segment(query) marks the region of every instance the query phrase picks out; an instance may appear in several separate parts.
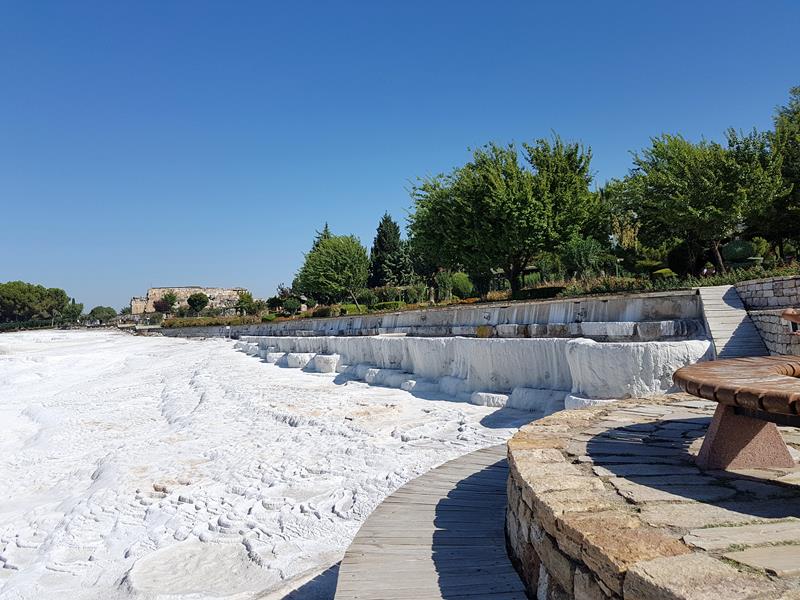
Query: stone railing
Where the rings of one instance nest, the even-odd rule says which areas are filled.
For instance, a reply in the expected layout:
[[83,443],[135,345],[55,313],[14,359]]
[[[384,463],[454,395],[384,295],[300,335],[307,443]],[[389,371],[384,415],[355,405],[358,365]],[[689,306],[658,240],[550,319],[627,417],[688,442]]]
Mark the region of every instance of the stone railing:
[[800,525],[792,518],[800,492],[795,469],[740,475],[715,471],[703,473],[693,463],[701,436],[705,433],[714,404],[684,396],[653,401],[630,400],[588,410],[560,412],[523,427],[508,444],[509,472],[506,530],[510,555],[532,598],[577,600],[683,598],[782,598],[798,585],[798,570],[782,566],[799,564]]
[[735,285],[737,291],[748,310],[771,309],[786,307],[795,307],[800,305],[800,277],[796,276],[789,277],[779,277],[741,282]]

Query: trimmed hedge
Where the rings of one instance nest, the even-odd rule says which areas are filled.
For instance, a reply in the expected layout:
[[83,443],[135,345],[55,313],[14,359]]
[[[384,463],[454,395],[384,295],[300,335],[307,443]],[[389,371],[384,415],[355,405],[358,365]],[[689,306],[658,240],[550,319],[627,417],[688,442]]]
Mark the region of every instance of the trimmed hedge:
[[672,269],[668,268],[663,268],[658,270],[653,271],[651,275],[653,279],[664,279],[675,278],[679,276],[675,273]]
[[162,328],[197,327],[258,324],[262,322],[260,317],[252,315],[246,316],[222,317],[198,317],[176,318],[165,319],[162,323]]

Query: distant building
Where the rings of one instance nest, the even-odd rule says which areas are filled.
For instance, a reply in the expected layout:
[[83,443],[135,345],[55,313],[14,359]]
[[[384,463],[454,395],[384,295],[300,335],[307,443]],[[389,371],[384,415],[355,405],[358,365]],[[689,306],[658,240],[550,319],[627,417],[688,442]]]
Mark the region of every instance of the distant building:
[[233,308],[238,301],[240,292],[247,292],[247,288],[216,288],[196,286],[182,286],[180,287],[158,287],[148,289],[146,297],[133,297],[130,302],[131,314],[138,315],[156,312],[154,302],[163,298],[165,294],[171,291],[177,296],[176,308],[183,306],[188,306],[187,301],[188,297],[194,293],[201,292],[207,295],[209,299],[208,308]]

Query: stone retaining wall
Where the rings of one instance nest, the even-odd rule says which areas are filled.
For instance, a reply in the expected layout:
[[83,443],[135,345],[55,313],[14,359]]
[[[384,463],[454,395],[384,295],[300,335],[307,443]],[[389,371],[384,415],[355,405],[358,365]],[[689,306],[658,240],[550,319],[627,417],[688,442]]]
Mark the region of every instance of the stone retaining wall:
[[793,355],[800,356],[800,333],[793,332],[789,322],[781,318],[782,309],[770,310],[749,311],[751,319],[759,331],[764,342],[771,354],[776,355]]
[[473,337],[584,337],[601,341],[644,341],[706,337],[698,293],[691,291],[684,291],[540,301],[462,305],[366,315],[325,318],[306,318],[252,325],[230,327],[182,328],[178,330],[164,329],[164,335],[183,336],[267,335],[274,336],[358,336],[394,333],[420,337],[466,336]]
[[734,286],[748,310],[772,309],[784,307],[800,307],[800,276],[793,276],[789,277],[779,277],[741,282]]
[[693,460],[715,404],[678,395],[646,403],[634,399],[588,410],[563,411],[524,426],[508,443],[509,471],[506,533],[510,553],[531,597],[540,600],[623,600],[747,598],[798,598],[800,568],[800,521],[796,521],[800,488],[797,469],[742,473],[700,472]]

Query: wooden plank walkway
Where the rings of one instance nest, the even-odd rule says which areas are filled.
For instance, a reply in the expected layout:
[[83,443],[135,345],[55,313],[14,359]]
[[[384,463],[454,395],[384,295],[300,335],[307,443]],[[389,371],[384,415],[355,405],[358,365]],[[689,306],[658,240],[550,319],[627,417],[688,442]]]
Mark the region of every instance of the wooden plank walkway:
[[705,320],[714,345],[717,358],[732,358],[752,356],[765,356],[769,353],[757,329],[747,313],[743,303],[736,289],[732,286],[723,285],[699,288]]
[[335,596],[336,600],[421,600],[448,599],[525,600],[524,587],[506,552],[504,529],[507,475],[506,444],[471,453],[444,464],[406,484],[385,499],[363,524],[341,562]]

